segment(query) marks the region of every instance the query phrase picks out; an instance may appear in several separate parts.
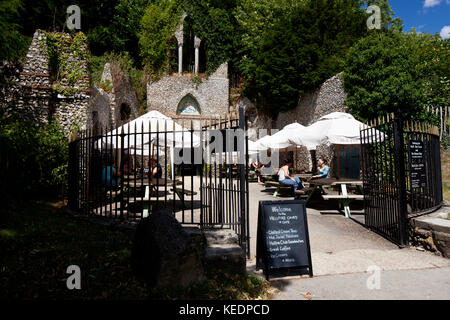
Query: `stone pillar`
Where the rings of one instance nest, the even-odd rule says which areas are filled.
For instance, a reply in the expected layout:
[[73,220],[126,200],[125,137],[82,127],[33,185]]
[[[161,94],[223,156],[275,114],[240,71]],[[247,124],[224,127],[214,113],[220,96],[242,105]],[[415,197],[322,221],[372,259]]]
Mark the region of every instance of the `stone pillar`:
[[178,73],[181,77],[182,73],[183,65],[183,25],[182,23],[175,33],[175,36],[177,40],[178,44]]
[[199,48],[201,43],[201,39],[196,36],[195,36],[194,40],[195,54],[195,72],[194,70],[195,75],[197,75],[199,71]]
[[178,49],[178,72],[181,77],[182,73],[183,59],[182,55],[183,53],[183,45],[181,44],[179,44]]

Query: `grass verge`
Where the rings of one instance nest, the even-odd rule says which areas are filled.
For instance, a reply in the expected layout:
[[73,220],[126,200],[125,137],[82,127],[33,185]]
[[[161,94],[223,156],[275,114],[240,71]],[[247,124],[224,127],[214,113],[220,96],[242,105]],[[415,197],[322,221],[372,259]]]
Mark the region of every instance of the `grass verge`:
[[[200,285],[183,290],[166,291],[162,290],[149,290],[135,278],[130,265],[131,250],[135,231],[122,231],[84,221],[80,221],[63,214],[61,202],[32,201],[28,203],[13,204],[0,212],[0,255],[1,259],[0,272],[0,299],[122,299],[127,300],[160,299],[249,299],[266,298],[269,285],[262,279],[252,275],[240,276],[229,274],[216,274],[209,272],[206,281]],[[78,265],[81,270],[81,290],[68,290],[66,283],[69,276],[66,269],[71,265]]]
[[442,160],[441,160],[443,179],[443,196],[444,200],[450,201],[450,152],[446,151],[448,152],[442,152]]

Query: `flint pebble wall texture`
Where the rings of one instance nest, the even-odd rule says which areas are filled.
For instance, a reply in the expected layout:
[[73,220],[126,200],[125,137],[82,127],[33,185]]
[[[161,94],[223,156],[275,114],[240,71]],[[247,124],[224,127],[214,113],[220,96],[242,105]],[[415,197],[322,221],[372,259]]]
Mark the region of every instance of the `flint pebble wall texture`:
[[[136,95],[127,74],[116,65],[106,63],[102,77],[102,82],[107,82],[109,89],[108,91],[91,84],[87,63],[84,59],[76,64],[81,72],[81,76],[73,86],[69,86],[64,76],[57,91],[54,87],[55,83],[52,79],[47,53],[46,34],[43,30],[37,30],[34,35],[24,63],[12,63],[2,62],[0,66],[0,75],[6,85],[1,88],[0,97],[5,103],[5,107],[10,110],[15,108],[23,117],[34,120],[38,123],[46,123],[53,117],[57,120],[66,133],[78,130],[93,129],[98,133],[100,129],[116,127],[138,116],[138,104]],[[69,55],[69,62],[77,62],[75,55]],[[87,52],[88,48],[86,43],[81,43],[81,49]],[[69,38],[69,34],[59,34],[63,37]],[[128,109],[125,118],[122,111]]]
[[228,68],[228,64],[224,63],[212,74],[206,79],[202,79],[200,83],[186,76],[174,76],[168,75],[157,81],[147,85],[147,110],[157,110],[163,114],[176,115],[178,105],[185,96],[190,95],[196,99],[199,105],[201,115],[213,115],[222,116],[229,111],[229,91]]
[[[290,123],[297,122],[305,126],[309,126],[323,116],[333,112],[346,112],[347,110],[345,103],[347,95],[344,90],[340,74],[339,74],[326,81],[316,90],[310,93],[300,97],[298,104],[296,108],[287,112],[283,112],[278,115],[277,119],[272,119],[257,111],[251,101],[246,98],[241,99],[241,106],[245,107],[246,113],[249,117],[249,140],[256,141],[259,137],[258,132],[262,129],[281,129]],[[305,148],[301,148],[296,155],[294,153],[290,155],[294,160],[297,159],[296,168],[301,170],[308,171],[312,170],[312,161],[309,151]],[[328,160],[332,171],[333,157],[335,150],[335,146],[320,145],[316,151],[316,158],[323,157]],[[280,164],[284,159],[286,154],[280,153]]]

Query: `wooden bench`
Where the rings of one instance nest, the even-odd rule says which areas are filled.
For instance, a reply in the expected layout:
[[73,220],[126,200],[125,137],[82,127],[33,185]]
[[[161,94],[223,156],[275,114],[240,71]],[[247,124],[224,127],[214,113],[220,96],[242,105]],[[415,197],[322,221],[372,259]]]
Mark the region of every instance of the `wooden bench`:
[[314,187],[305,187],[305,188],[298,190],[297,190],[294,192],[297,198],[300,198],[305,196],[309,196],[310,194],[314,189]]
[[266,181],[265,183],[265,187],[272,187],[276,188],[275,192],[273,193],[273,197],[277,197],[279,193],[283,192],[284,193],[292,193],[293,187],[288,185],[285,185],[277,181]]
[[324,200],[330,200],[335,199],[339,201],[339,203],[343,205],[346,219],[351,217],[351,216],[349,204],[355,200],[364,200],[364,195],[358,195],[354,194],[348,195],[350,194],[346,194],[344,195],[324,195],[322,196]]
[[[144,218],[148,217],[149,212],[150,208],[150,189],[147,185],[145,189],[145,193],[144,197],[135,198],[137,202],[140,201],[143,203],[143,207],[142,218]],[[184,195],[190,196],[198,194],[197,193],[197,192],[185,189],[186,190],[172,188],[171,191],[175,193],[180,199],[182,202],[184,209],[188,209],[187,205],[185,203]]]
[[364,199],[364,195],[323,195],[322,197],[326,200],[334,199],[341,200],[351,199],[352,200],[362,200]]
[[[273,195],[273,197],[277,197],[278,194],[282,192],[287,193],[292,193],[293,191],[293,186],[285,185],[277,181],[268,181],[264,183],[266,187],[275,187],[276,189]],[[310,192],[311,192],[315,189],[312,187],[306,187],[304,188],[299,190],[295,190],[293,194],[296,198],[300,198],[303,196],[309,196]]]

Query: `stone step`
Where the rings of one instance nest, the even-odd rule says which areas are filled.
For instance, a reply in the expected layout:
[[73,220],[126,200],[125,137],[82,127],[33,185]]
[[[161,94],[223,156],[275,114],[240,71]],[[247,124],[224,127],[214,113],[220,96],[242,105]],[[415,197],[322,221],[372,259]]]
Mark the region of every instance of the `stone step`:
[[214,271],[221,270],[232,273],[245,274],[246,270],[246,263],[245,252],[239,245],[235,244],[216,244],[214,245],[208,245],[205,249],[204,261],[207,269],[214,270]]
[[243,274],[246,272],[246,258],[244,250],[239,245],[238,235],[234,231],[227,229],[218,229],[202,230],[196,227],[185,227],[184,229],[191,238],[194,246],[199,247],[204,247],[204,253],[203,260],[205,267],[209,270]]
[[231,244],[238,245],[239,241],[238,236],[233,230],[227,229],[219,229],[215,230],[203,230],[203,233],[206,239],[207,245],[226,245]]

